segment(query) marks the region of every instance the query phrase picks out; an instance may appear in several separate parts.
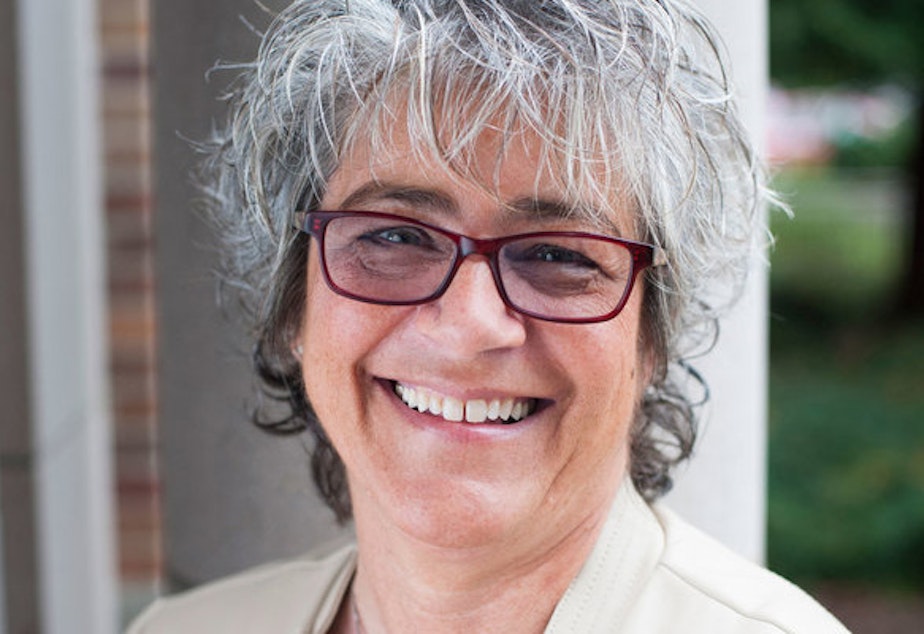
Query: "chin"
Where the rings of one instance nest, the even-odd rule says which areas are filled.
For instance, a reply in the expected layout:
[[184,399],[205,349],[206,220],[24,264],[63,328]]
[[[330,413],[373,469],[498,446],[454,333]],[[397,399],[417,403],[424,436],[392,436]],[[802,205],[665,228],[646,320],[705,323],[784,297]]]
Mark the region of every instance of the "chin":
[[435,548],[468,550],[497,545],[509,539],[514,532],[513,527],[516,523],[508,516],[486,513],[473,509],[469,511],[458,507],[448,509],[446,513],[430,510],[418,510],[410,512],[403,528],[405,532],[420,542],[425,543]]
[[528,515],[528,510],[522,502],[530,496],[512,492],[508,483],[500,483],[501,491],[491,484],[479,482],[460,482],[456,479],[443,478],[416,480],[412,486],[399,486],[394,494],[386,494],[380,502],[400,530],[419,541],[435,547],[469,549],[499,543],[512,536],[521,522],[517,520]]

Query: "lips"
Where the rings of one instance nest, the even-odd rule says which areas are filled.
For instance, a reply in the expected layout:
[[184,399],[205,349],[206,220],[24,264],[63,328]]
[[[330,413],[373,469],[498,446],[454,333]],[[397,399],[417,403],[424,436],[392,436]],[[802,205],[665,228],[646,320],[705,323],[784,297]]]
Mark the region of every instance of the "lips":
[[489,423],[510,424],[518,422],[535,412],[538,399],[525,397],[501,397],[486,399],[477,399],[463,400],[425,388],[393,382],[393,391],[405,405],[414,410],[440,417],[449,422],[463,422],[478,424]]

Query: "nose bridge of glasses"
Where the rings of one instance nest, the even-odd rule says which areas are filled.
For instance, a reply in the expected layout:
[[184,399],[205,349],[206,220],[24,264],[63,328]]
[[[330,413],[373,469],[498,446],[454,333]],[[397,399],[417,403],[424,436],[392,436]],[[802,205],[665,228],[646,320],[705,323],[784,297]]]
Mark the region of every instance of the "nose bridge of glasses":
[[471,255],[480,255],[484,256],[489,260],[493,260],[499,248],[499,240],[495,239],[479,239],[461,235],[458,238],[459,258],[465,258]]
[[457,235],[458,255],[454,269],[449,277],[454,278],[459,269],[467,258],[472,255],[478,255],[483,257],[491,272],[491,276],[497,291],[506,304],[506,297],[500,277],[497,262],[497,254],[501,246],[502,240],[494,239],[478,239],[463,235]]

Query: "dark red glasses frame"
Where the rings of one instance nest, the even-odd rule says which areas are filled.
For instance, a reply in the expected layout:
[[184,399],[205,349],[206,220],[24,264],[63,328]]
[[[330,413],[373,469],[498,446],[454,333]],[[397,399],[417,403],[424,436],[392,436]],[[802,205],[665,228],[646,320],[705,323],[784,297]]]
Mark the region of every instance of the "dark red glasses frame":
[[[666,264],[666,259],[662,250],[650,244],[595,233],[568,231],[529,232],[488,239],[475,238],[461,234],[415,219],[388,213],[365,211],[300,211],[295,214],[295,227],[315,237],[319,244],[320,260],[325,280],[330,289],[340,295],[360,302],[383,305],[419,305],[438,299],[448,288],[465,258],[471,255],[481,255],[487,259],[497,290],[505,305],[520,314],[546,321],[564,323],[594,323],[606,321],[615,317],[624,307],[632,291],[639,272],[649,267],[657,267]],[[498,257],[500,250],[509,242],[543,236],[572,237],[582,237],[600,240],[621,246],[631,253],[632,266],[623,295],[612,310],[600,316],[584,317],[554,317],[526,309],[513,302],[507,294],[502,279]],[[332,280],[324,253],[325,229],[330,222],[338,218],[355,216],[374,217],[412,223],[447,237],[456,245],[456,255],[445,276],[443,281],[435,291],[423,297],[406,300],[381,300],[359,295],[341,287]]]

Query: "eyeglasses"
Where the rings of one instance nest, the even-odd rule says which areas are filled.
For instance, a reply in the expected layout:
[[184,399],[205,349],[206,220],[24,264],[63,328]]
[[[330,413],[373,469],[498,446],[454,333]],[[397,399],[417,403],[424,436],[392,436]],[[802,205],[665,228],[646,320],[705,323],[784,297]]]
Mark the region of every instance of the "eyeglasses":
[[386,305],[411,305],[427,303],[438,298],[446,291],[464,259],[471,254],[487,258],[499,295],[508,307],[522,314],[542,320],[569,323],[593,323],[611,319],[621,311],[629,297],[638,273],[647,267],[663,265],[666,261],[661,250],[651,245],[598,234],[567,231],[533,232],[488,239],[477,239],[409,218],[385,213],[356,211],[317,211],[296,213],[297,228],[317,238],[324,278],[329,287],[340,295],[363,302]]

